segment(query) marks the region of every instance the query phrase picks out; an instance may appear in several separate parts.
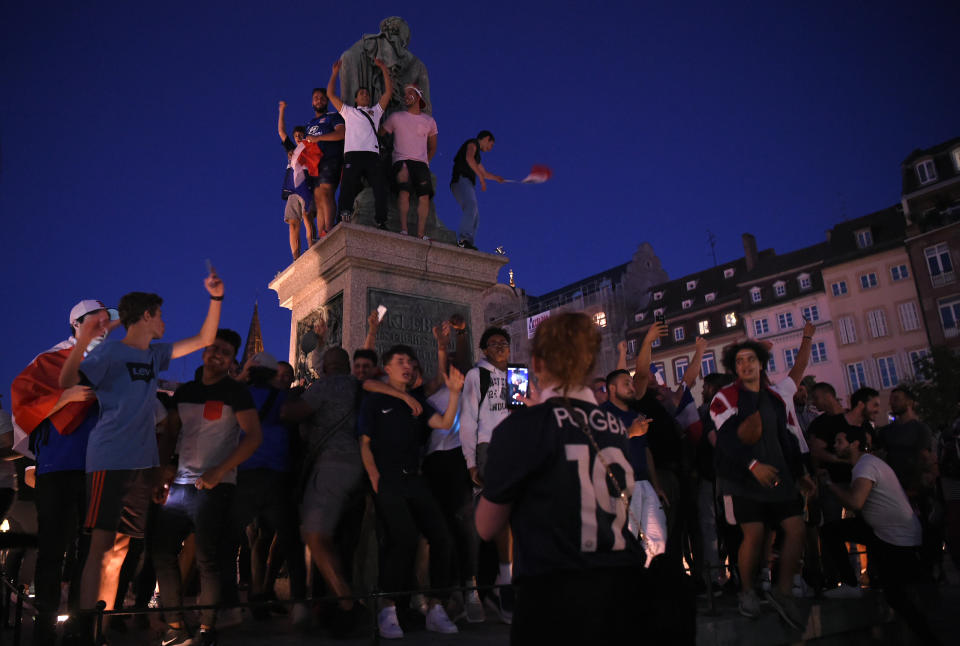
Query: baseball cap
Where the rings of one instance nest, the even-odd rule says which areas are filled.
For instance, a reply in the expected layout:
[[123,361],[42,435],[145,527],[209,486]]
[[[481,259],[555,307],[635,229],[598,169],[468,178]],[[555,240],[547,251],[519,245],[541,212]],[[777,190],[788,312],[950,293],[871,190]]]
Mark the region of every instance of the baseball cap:
[[258,367],[276,371],[278,370],[279,364],[276,358],[271,354],[265,351],[260,352],[255,354],[252,360],[252,367]]
[[85,299],[74,305],[69,314],[69,324],[74,327],[80,319],[92,312],[102,310],[107,310],[111,320],[118,320],[119,316],[118,311],[114,308],[109,308],[100,300]]
[[426,109],[426,103],[424,99],[424,94],[422,90],[418,86],[414,84],[407,84],[404,89],[411,89],[418,95],[419,99],[419,106],[421,110]]

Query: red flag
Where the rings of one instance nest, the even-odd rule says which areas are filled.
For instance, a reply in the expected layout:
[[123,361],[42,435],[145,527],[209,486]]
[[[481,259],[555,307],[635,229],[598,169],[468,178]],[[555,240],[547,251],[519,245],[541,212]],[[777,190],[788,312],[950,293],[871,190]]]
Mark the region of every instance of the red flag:
[[51,415],[50,413],[65,389],[59,388],[59,374],[73,347],[61,344],[35,358],[14,380],[11,386],[11,410],[18,426],[28,434],[37,428],[44,419],[49,418],[58,432],[65,435],[71,433],[83,420],[94,401],[71,402]]
[[547,181],[552,175],[552,171],[549,167],[542,165],[533,165],[529,174],[520,183],[542,183]]

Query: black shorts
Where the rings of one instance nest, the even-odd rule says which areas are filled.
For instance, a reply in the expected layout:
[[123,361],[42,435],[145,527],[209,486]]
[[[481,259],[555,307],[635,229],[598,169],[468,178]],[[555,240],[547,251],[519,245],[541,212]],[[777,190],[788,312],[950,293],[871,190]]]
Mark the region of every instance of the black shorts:
[[762,522],[768,527],[775,527],[780,525],[783,520],[795,516],[803,516],[803,498],[798,494],[795,499],[787,501],[766,501],[735,495],[723,495],[725,519],[730,525],[737,525],[752,522]]
[[121,533],[136,538],[143,538],[146,526],[147,516],[155,486],[158,482],[159,469],[154,468],[147,469],[97,471],[86,474],[87,490],[86,494],[87,504],[84,528],[88,530],[98,529]]
[[312,190],[319,185],[324,184],[332,185],[335,189],[339,183],[341,178],[342,164],[342,157],[337,157],[330,160],[322,158],[318,165],[318,176],[307,175],[308,188]]
[[[433,197],[434,191],[429,166],[423,162],[411,160],[401,160],[393,164],[391,173],[394,191],[403,191],[421,196]],[[405,166],[407,171],[407,177],[403,182],[399,178],[401,172]]]

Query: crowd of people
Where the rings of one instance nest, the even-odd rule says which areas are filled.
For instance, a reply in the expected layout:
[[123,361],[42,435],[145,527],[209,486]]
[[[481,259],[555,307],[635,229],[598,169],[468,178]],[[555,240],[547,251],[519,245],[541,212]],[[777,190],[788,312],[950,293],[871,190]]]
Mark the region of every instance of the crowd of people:
[[[400,234],[409,236],[408,221],[411,199],[415,197],[416,237],[426,240],[427,219],[434,192],[430,164],[437,150],[437,122],[427,113],[423,90],[414,82],[403,86],[403,109],[387,112],[394,92],[390,71],[382,60],[376,59],[374,63],[382,75],[384,90],[375,103],[369,87],[359,87],[353,97],[340,98],[335,90],[342,63],[335,61],[327,87],[313,89],[312,102],[315,117],[306,124],[296,126],[290,140],[285,122],[286,102],[279,102],[278,134],[289,158],[281,196],[285,203],[284,220],[289,226],[290,247],[294,261],[301,255],[301,222],[305,230],[307,248],[327,234],[337,222],[353,220],[357,196],[365,186],[370,187],[374,196],[375,226],[385,231],[388,227],[388,202],[392,191],[396,196]],[[490,152],[496,139],[490,131],[483,130],[462,144],[454,159],[450,188],[462,211],[457,237],[459,247],[473,249],[479,221],[476,184],[485,192],[487,179],[503,183],[503,178],[486,170],[481,161],[481,152]],[[339,200],[334,199],[339,185]]]
[[[678,389],[668,389],[651,366],[651,348],[667,327],[655,322],[641,343],[631,374],[622,343],[619,367],[604,378],[593,375],[600,334],[587,315],[570,313],[548,318],[535,333],[527,392],[509,392],[510,333],[494,326],[481,332],[475,364],[466,322],[456,314],[434,326],[438,365],[422,366],[408,345],[375,352],[380,317],[371,312],[365,344],[353,352],[326,344],[324,325],[316,325],[320,375],[296,381],[292,366],[260,351],[240,366],[241,337],[219,324],[224,284],[213,272],[205,281],[210,306],[196,337],[164,343],[163,300],[156,294],[129,292],[114,310],[95,300],[82,300],[69,311],[70,337],[40,355],[12,382],[12,421],[0,434],[4,459],[32,459],[25,479],[34,490],[39,540],[34,577],[37,645],[57,640],[57,616],[73,612],[61,632],[73,643],[91,644],[94,606],[146,608],[156,591],[164,611],[162,645],[217,644],[217,625],[237,621],[240,601],[252,601],[255,616],[270,614],[280,573],[286,571],[290,620],[305,627],[316,619],[335,636],[345,636],[372,620],[383,638],[398,639],[413,627],[452,635],[461,621],[510,623],[514,642],[583,642],[650,634],[687,644],[694,639],[695,595],[739,594],[739,613],[752,618],[762,614],[761,596],[793,630],[806,626],[803,596],[856,597],[868,586],[882,589],[890,606],[925,643],[938,643],[910,589],[939,575],[944,535],[956,557],[957,515],[951,453],[935,450],[932,431],[919,419],[910,390],[898,387],[891,396],[892,423],[881,425],[878,392],[863,387],[843,406],[831,385],[804,377],[813,329],[808,323],[795,364],[786,379],[772,384],[765,374],[769,348],[748,340],[725,349],[724,372],[701,376],[702,338]],[[158,389],[158,377],[171,360],[200,351],[195,377],[169,393]],[[15,495],[16,480],[2,462],[0,498],[6,512]],[[363,598],[373,581],[382,594],[372,608]],[[113,615],[110,630],[128,630],[128,620]],[[183,611],[197,589],[198,616]],[[690,391],[701,380],[703,397],[698,407]],[[326,595],[332,602],[309,606],[308,599]],[[938,461],[947,472],[938,487]],[[107,338],[122,325],[123,339]]]

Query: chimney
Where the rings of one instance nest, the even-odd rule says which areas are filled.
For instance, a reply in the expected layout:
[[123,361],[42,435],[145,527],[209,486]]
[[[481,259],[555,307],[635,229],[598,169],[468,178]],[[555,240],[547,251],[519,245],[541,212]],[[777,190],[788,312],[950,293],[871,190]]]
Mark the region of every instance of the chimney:
[[748,272],[752,271],[755,267],[758,261],[758,256],[756,240],[755,236],[749,233],[743,233],[742,238],[747,273]]

